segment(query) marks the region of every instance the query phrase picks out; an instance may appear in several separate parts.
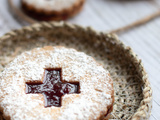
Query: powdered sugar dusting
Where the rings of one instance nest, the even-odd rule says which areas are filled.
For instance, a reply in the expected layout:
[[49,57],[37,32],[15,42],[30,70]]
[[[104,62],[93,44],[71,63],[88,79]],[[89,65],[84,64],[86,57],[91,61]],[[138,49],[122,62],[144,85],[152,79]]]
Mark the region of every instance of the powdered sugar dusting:
[[[31,51],[26,52],[19,56],[11,63],[5,69],[0,75],[0,108],[4,109],[3,113],[7,116],[8,115],[13,117],[10,118],[19,120],[22,119],[44,119],[48,120],[52,119],[56,120],[69,119],[99,119],[100,115],[104,115],[107,111],[107,106],[111,105],[113,100],[111,96],[113,88],[112,87],[112,82],[107,71],[91,57],[81,52],[77,52],[76,50],[62,47],[46,47],[44,48],[37,48]],[[43,80],[44,72],[45,68],[62,68],[62,79],[69,82],[80,82],[80,94],[70,94],[62,96],[62,105],[60,108],[56,107],[52,107],[44,108],[44,99],[43,95],[39,94],[25,94],[25,83],[30,81],[35,82]]]
[[67,9],[71,7],[78,1],[80,0],[23,0],[23,2],[24,2],[35,7],[35,8],[47,10],[49,11],[54,10],[59,11],[60,10]]

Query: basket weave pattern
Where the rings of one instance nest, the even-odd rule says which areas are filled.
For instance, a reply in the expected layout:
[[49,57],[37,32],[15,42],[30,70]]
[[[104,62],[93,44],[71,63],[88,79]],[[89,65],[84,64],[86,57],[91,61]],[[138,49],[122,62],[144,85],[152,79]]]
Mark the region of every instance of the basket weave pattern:
[[[93,57],[100,63],[109,71],[114,82],[115,98],[114,108],[111,114],[110,119],[118,119],[123,120],[130,119],[134,120],[145,119],[145,120],[149,118],[152,105],[151,103],[152,99],[152,92],[148,78],[146,73],[143,67],[142,63],[132,51],[130,47],[126,47],[122,42],[120,42],[114,34],[108,34],[100,32],[97,32],[88,27],[89,28],[84,28],[80,26],[63,23],[49,22],[51,23],[42,22],[44,23],[38,23],[28,27],[25,27],[20,30],[15,30],[6,34],[0,38],[0,72],[2,72],[5,66],[11,61],[18,55],[24,51],[32,49],[37,47],[41,47],[51,45],[59,45],[74,48],[87,54]],[[0,119],[2,119],[1,116],[0,114]]]

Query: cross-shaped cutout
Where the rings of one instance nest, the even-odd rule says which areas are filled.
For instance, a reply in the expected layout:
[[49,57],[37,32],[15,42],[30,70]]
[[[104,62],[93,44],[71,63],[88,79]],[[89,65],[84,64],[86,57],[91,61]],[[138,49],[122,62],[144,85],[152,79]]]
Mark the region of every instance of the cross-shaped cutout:
[[62,80],[61,69],[46,69],[45,72],[44,76],[43,83],[37,83],[27,82],[26,85],[26,93],[29,94],[34,94],[38,93],[39,94],[43,94],[45,99],[45,107],[50,107],[52,106],[61,107],[61,99],[63,95],[68,94],[76,93],[80,93],[80,89],[79,82],[64,82],[64,80]]

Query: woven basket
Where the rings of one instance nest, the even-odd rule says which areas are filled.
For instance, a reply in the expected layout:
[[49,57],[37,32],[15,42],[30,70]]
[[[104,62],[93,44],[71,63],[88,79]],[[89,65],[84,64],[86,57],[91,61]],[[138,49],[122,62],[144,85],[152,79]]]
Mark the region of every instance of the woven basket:
[[114,108],[112,113],[110,119],[123,120],[131,119],[134,120],[144,119],[145,120],[149,118],[152,106],[151,102],[152,98],[152,92],[148,78],[146,73],[141,62],[137,57],[132,51],[130,47],[126,47],[121,41],[120,42],[114,34],[108,34],[100,32],[97,32],[88,27],[89,28],[84,28],[77,25],[73,25],[61,22],[61,23],[52,22],[48,23],[44,22],[42,23],[38,23],[28,27],[25,27],[19,30],[15,30],[10,32],[6,34],[0,38],[0,72],[3,71],[4,67],[18,55],[27,50],[29,50],[37,47],[61,45],[62,46],[74,48],[87,54],[93,57],[107,69],[110,73],[114,82],[115,98]]

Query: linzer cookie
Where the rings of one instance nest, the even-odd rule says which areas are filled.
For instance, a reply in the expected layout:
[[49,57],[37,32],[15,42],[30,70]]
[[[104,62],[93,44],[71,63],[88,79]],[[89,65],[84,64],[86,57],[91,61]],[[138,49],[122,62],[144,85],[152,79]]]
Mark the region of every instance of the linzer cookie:
[[43,21],[43,20],[48,21],[55,20],[59,21],[60,20],[65,20],[75,15],[80,12],[82,8],[85,1],[86,0],[22,0],[22,8],[25,13],[30,16],[34,18],[35,19]]
[[31,51],[25,52],[13,60],[4,70],[0,75],[0,110],[3,114],[4,119],[21,120],[67,120],[83,120],[81,119],[89,120],[93,119],[97,120],[102,119],[107,119],[111,111],[112,111],[114,99],[113,94],[113,84],[108,71],[107,71],[91,57],[86,55],[85,53],[79,52],[73,49],[65,48],[60,46],[56,47],[47,46],[43,48],[36,48]]

